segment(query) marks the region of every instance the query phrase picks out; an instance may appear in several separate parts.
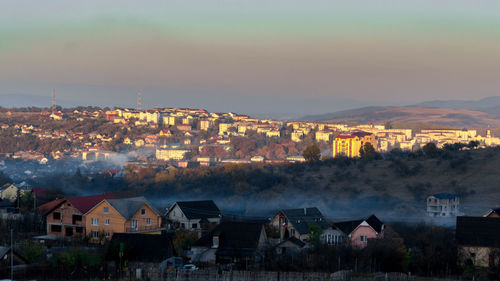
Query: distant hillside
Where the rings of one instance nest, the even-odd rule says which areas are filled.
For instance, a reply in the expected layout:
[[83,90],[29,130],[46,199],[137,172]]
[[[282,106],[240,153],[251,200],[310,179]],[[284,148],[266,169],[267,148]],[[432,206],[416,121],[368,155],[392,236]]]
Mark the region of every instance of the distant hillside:
[[466,109],[479,111],[496,114],[500,114],[500,96],[492,96],[494,97],[489,97],[477,100],[439,100],[427,101],[419,103],[414,106],[433,107],[443,108],[460,109]]
[[500,127],[500,117],[496,114],[474,110],[415,106],[378,106],[376,107],[367,107],[320,115],[305,116],[300,120],[324,121],[346,123],[355,123],[362,124],[373,123],[382,124],[389,121],[395,124],[415,124],[420,123],[435,124],[458,128],[473,128]]

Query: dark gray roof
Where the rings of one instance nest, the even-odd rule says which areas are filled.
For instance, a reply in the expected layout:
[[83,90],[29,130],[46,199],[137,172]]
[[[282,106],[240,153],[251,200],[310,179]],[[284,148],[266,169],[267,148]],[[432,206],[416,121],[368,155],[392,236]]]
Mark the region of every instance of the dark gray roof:
[[456,226],[456,237],[458,245],[466,246],[487,247],[500,247],[500,218],[480,217],[476,217],[458,216]]
[[213,200],[205,200],[203,201],[181,201],[176,203],[188,219],[203,219],[221,217],[221,213],[219,209]]
[[306,244],[306,243],[300,240],[295,237],[291,237],[286,240],[282,242],[275,246],[277,247],[281,247],[284,243],[289,242],[294,244],[300,248],[304,247]]
[[384,225],[375,215],[371,215],[366,221],[377,233],[380,233],[382,230],[383,225]]
[[353,220],[351,221],[346,221],[334,223],[335,226],[339,229],[345,234],[348,235],[361,224],[364,220]]
[[309,233],[309,224],[313,224],[318,225],[322,227],[327,227],[328,223],[322,214],[315,206],[311,208],[289,209],[280,210],[287,217],[288,221],[295,229],[300,235]]
[[151,204],[145,197],[133,197],[135,198],[112,199],[106,199],[107,202],[123,216],[127,220],[131,219],[145,204],[152,208],[158,215],[159,213]]
[[6,247],[0,246],[0,258],[2,258],[9,252],[10,248],[11,247]]
[[193,246],[204,247],[211,247],[213,242],[213,236],[219,236],[219,250],[229,250],[233,251],[238,250],[248,250],[253,251],[257,249],[260,237],[263,227],[262,223],[249,222],[239,221],[241,222],[231,221],[233,222],[226,221],[217,226],[208,234],[204,236],[194,243]]
[[359,225],[365,221],[378,233],[380,233],[384,224],[374,215],[372,215],[366,219],[338,222],[333,224],[335,226],[347,235],[348,235],[354,231]]

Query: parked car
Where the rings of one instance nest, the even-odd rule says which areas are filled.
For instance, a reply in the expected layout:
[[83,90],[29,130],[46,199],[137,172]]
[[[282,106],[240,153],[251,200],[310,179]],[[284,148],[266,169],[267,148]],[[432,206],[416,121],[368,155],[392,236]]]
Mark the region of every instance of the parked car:
[[185,270],[192,271],[198,270],[198,267],[193,264],[187,264],[183,266],[184,271]]

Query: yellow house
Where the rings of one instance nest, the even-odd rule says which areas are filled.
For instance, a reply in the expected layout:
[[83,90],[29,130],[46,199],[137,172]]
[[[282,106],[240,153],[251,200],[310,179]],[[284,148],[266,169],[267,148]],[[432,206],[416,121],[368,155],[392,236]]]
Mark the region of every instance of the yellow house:
[[161,234],[161,215],[152,205],[148,200],[143,197],[133,197],[135,198],[113,199],[105,199],[91,209],[84,215],[86,229],[85,227],[86,234],[90,237],[92,242],[97,242],[103,239],[110,239],[114,233],[122,233],[131,232],[138,233]]
[[12,184],[5,188],[1,190],[0,191],[2,200],[8,200],[11,202],[13,202],[17,200],[18,193],[20,193],[21,192],[19,188]]

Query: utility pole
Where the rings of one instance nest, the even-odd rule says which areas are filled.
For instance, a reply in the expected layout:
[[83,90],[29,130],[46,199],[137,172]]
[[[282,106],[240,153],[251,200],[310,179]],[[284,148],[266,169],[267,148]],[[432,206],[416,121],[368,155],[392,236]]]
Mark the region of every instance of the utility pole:
[[52,112],[55,112],[56,108],[56,99],[55,88],[53,88],[52,97]]
[[14,279],[13,266],[14,266],[13,257],[13,250],[14,252],[13,245],[13,228],[11,228],[11,248],[10,246],[11,254],[11,281],[15,280]]
[[137,95],[137,110],[140,111],[142,110],[142,95],[140,90],[138,90]]

